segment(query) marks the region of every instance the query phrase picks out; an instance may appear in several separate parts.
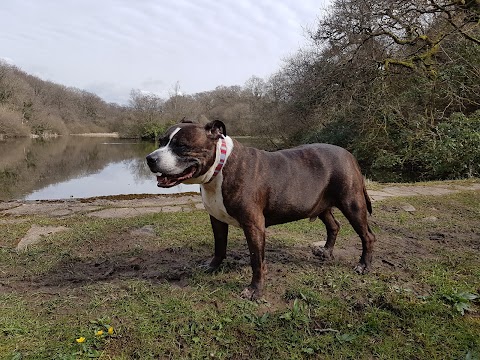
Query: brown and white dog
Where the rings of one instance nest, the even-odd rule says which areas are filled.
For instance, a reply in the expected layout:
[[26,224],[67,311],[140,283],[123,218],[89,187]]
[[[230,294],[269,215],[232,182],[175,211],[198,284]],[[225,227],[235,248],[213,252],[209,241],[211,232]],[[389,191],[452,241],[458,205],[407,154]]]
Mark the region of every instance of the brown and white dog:
[[356,271],[363,274],[370,266],[375,238],[368,225],[367,216],[372,210],[359,166],[353,155],[343,148],[326,144],[314,144],[273,152],[268,152],[245,146],[226,135],[225,125],[220,121],[213,121],[204,126],[192,123],[182,123],[172,126],[160,140],[160,147],[146,157],[150,170],[157,174],[158,187],[171,187],[183,182],[200,184],[203,203],[210,216],[215,242],[214,256],[209,265],[209,270],[216,270],[226,256],[228,226],[233,225],[243,229],[249,249],[253,274],[251,283],[242,293],[243,298],[256,299],[261,297],[265,278],[265,229],[269,226],[309,218],[320,218],[326,226],[327,241],[320,255],[327,259],[333,258],[332,252],[339,229],[339,224],[332,215],[332,206],[341,210],[361,239],[363,251]]

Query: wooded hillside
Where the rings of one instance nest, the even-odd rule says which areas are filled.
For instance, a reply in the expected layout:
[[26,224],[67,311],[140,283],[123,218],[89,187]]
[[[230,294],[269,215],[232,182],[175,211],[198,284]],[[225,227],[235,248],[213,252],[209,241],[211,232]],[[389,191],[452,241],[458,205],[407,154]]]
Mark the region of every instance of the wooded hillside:
[[122,123],[126,109],[116,104],[108,104],[96,95],[79,89],[71,88],[40,79],[26,73],[14,66],[0,62],[0,135],[11,137],[26,136],[31,133],[41,135],[115,131]]
[[154,138],[168,126],[181,120],[185,117],[194,120],[219,119],[227,123],[230,133],[240,135],[251,134],[254,130],[254,115],[259,94],[255,93],[254,84],[262,79],[251,78],[245,86],[219,86],[214,90],[188,95],[182,94],[177,90],[167,100],[154,94],[135,90],[131,91],[129,104],[124,106],[112,103],[107,103],[96,95],[80,89],[70,88],[44,80],[28,74],[14,66],[0,62],[0,137],[19,137],[31,134],[43,135],[94,132],[118,132],[127,137]]
[[109,105],[93,94],[43,81],[7,64],[0,64],[0,134],[19,136],[34,133],[52,132],[62,134],[76,132],[117,131],[127,136],[153,138],[170,125],[185,117],[194,120],[217,119],[225,122],[230,134],[264,136],[274,139],[276,144],[283,147],[309,142],[327,142],[345,147],[356,155],[365,170],[390,172],[410,172],[417,179],[457,178],[480,175],[480,0],[334,0],[327,14],[310,31],[310,44],[285,61],[283,67],[267,79],[253,77],[242,86],[220,86],[213,90],[191,95],[181,94],[178,85],[167,99],[132,89],[129,106]]

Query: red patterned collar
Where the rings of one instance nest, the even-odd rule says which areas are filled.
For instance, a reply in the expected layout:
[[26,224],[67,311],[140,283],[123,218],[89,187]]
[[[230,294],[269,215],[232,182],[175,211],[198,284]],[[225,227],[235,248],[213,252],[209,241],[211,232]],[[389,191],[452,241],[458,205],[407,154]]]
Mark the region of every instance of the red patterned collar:
[[227,150],[227,146],[226,141],[224,136],[222,135],[221,139],[220,154],[219,162],[215,169],[212,178],[211,177],[210,182],[222,169],[224,165],[226,160]]

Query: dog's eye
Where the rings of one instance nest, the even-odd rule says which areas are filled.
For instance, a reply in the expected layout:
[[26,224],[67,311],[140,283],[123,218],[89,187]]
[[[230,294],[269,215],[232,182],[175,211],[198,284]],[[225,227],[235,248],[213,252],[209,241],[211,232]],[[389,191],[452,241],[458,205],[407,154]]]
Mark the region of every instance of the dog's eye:
[[177,141],[175,144],[173,144],[176,149],[180,151],[184,151],[188,149],[188,147],[185,143]]
[[159,147],[163,147],[163,146],[167,145],[169,139],[165,137],[163,138],[159,138],[158,143],[159,143]]
[[175,137],[171,140],[170,145],[174,151],[179,152],[184,152],[188,150],[188,146],[184,141],[184,140]]

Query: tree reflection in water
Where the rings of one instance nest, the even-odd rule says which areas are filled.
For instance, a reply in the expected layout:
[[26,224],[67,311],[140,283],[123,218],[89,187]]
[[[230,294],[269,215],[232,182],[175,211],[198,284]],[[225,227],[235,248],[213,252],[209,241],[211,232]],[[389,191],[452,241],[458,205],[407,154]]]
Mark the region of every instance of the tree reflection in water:
[[[106,195],[147,193],[157,194],[166,192],[156,186],[156,179],[145,164],[144,157],[156,147],[153,143],[109,138],[96,138],[67,136],[47,140],[29,139],[20,139],[0,141],[0,200],[21,199],[63,199],[73,197],[86,197]],[[185,186],[169,189],[167,193],[191,191],[198,191],[198,186]]]

